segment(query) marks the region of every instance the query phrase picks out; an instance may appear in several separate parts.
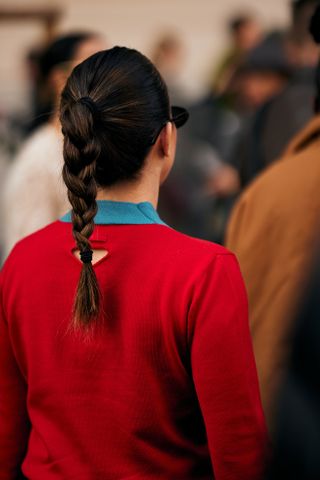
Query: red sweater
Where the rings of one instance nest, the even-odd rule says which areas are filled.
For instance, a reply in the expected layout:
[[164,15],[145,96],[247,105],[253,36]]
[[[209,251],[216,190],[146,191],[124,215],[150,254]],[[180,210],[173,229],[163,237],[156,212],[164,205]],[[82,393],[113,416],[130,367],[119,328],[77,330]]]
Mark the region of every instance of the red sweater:
[[29,480],[136,480],[157,479],[170,480],[213,479],[222,480],[248,480],[260,478],[266,435],[248,326],[246,294],[235,257],[220,246],[185,236],[163,225],[97,225],[92,238],[94,248],[104,248],[110,253],[94,266],[103,295],[104,322],[91,338],[68,332],[73,300],[81,265],[71,252],[74,247],[70,224],[58,221],[18,243],[1,272],[0,357],[0,480],[14,480],[20,469]]

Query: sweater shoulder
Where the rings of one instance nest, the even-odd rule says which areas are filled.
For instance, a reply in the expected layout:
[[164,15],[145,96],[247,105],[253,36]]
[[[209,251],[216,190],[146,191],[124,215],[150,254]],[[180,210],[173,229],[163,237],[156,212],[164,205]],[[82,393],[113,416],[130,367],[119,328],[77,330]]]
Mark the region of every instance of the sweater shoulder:
[[63,238],[67,238],[68,233],[60,221],[55,221],[18,241],[11,251],[4,265],[5,266],[17,263],[29,258],[35,259],[40,256],[42,252],[47,252],[49,248],[52,252],[53,245],[58,245]]
[[199,259],[208,257],[210,259],[218,255],[233,255],[232,252],[223,246],[210,241],[190,236],[168,227],[158,226],[158,230],[155,232],[159,237],[158,241],[169,246],[170,250],[179,252],[179,255],[183,257],[188,256],[192,253],[194,255]]

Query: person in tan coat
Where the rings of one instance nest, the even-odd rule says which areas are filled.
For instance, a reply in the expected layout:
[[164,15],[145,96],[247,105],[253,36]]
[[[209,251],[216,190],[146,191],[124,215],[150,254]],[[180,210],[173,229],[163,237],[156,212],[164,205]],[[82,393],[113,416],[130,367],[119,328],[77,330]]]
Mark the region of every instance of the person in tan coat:
[[[260,384],[262,400],[269,427],[273,431],[278,390],[287,366],[288,354],[290,353],[296,313],[304,296],[316,247],[316,242],[319,238],[320,218],[320,60],[316,72],[315,109],[316,115],[291,142],[280,160],[273,164],[251,183],[241,196],[232,213],[227,230],[225,245],[237,254],[248,291],[251,329]],[[315,42],[320,45],[320,4],[311,19],[310,32]]]
[[291,343],[290,339],[295,312],[303,293],[316,238],[316,234],[320,220],[320,115],[317,115],[290,144],[282,159],[271,166],[244,191],[233,211],[227,231],[226,246],[237,254],[249,295],[250,319],[262,398],[269,425],[272,429],[272,421],[277,389],[286,365],[286,360]]

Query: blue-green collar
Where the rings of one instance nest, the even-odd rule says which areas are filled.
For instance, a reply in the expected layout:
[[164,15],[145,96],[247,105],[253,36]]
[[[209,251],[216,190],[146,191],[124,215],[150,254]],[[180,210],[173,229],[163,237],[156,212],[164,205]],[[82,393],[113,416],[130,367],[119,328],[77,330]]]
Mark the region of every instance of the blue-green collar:
[[[95,224],[99,225],[108,224],[157,224],[166,225],[161,219],[151,203],[147,202],[142,202],[137,204],[129,202],[122,202],[107,200],[97,200],[98,210],[94,220]],[[71,211],[59,219],[63,222],[71,223]]]

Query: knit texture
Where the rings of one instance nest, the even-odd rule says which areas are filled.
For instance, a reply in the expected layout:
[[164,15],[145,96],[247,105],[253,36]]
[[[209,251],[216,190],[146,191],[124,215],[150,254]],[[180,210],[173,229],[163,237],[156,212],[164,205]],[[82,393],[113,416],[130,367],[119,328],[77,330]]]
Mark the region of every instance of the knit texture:
[[266,440],[266,434],[248,325],[246,295],[236,258],[222,247],[185,236],[163,225],[96,225],[92,238],[92,248],[106,249],[109,254],[94,266],[102,293],[103,307],[99,327],[91,335],[76,334],[69,330],[73,299],[82,263],[71,252],[75,247],[70,224],[58,221],[18,243],[9,257],[1,273],[0,354],[0,480],[14,480],[20,470],[29,480],[113,480],[128,479],[198,480],[252,480],[261,478]]

